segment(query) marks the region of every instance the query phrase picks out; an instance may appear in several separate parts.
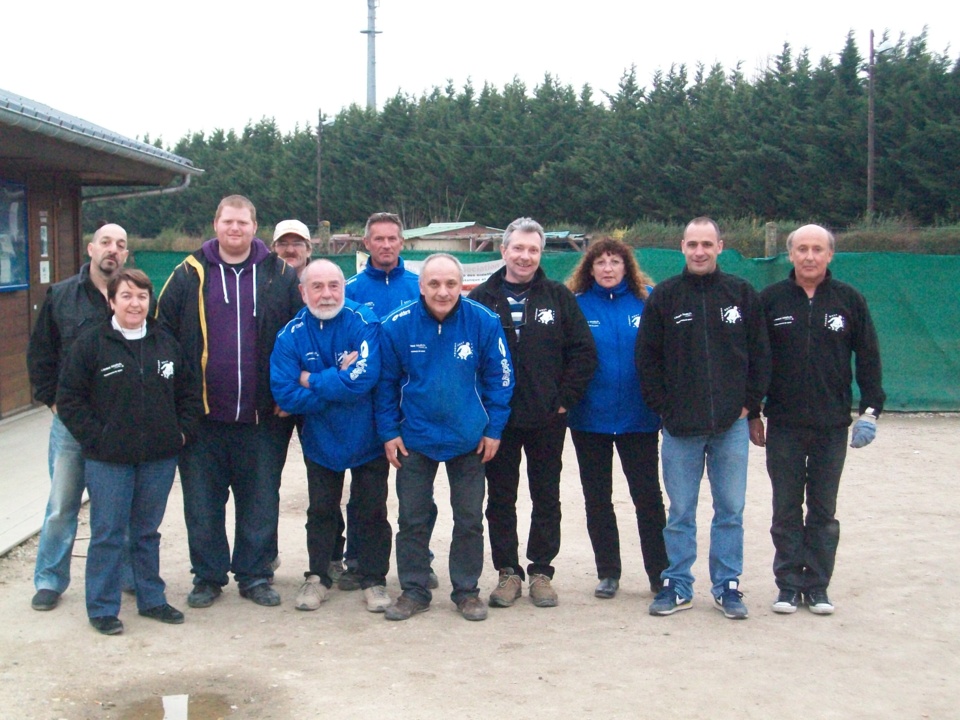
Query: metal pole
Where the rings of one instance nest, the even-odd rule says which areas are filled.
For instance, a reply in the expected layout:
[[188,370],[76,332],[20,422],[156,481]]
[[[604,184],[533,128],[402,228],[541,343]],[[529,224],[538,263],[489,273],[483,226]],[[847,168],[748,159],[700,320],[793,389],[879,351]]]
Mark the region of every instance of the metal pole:
[[866,223],[872,223],[875,209],[874,192],[875,135],[874,94],[874,74],[875,66],[874,33],[871,29],[870,38],[868,73],[868,107],[867,130],[867,194]]
[[368,43],[367,91],[367,110],[376,110],[376,68],[375,35],[380,34],[376,29],[376,9],[379,4],[379,0],[367,0],[368,10],[368,29],[360,32],[367,35]]
[[323,121],[322,110],[318,108],[317,140],[316,159],[317,164],[316,177],[316,212],[317,232],[319,237],[322,220],[321,187],[322,187],[322,173],[321,166]]

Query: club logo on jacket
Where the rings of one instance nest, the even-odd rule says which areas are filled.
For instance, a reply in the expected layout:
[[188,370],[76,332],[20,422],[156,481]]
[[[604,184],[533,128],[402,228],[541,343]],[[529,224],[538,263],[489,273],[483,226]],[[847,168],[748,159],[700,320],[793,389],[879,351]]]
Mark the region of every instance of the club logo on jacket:
[[683,312],[674,316],[673,319],[676,325],[684,323],[693,321],[693,312]]
[[542,324],[553,324],[555,321],[555,314],[553,309],[547,308],[541,308],[536,310],[536,321]]
[[[361,343],[358,353],[358,358],[354,367],[349,374],[350,380],[355,381],[366,372],[368,362],[369,348],[367,341],[363,340]],[[338,358],[338,366],[342,360]]]
[[456,342],[454,350],[456,358],[462,360],[466,360],[474,355],[471,343],[468,341],[457,343]]
[[840,314],[825,314],[825,327],[830,330],[836,332],[842,332],[845,327],[845,318]]
[[165,379],[171,379],[174,375],[174,362],[171,360],[158,360],[158,374]]
[[628,322],[631,327],[635,328],[639,328],[641,319],[641,314],[633,314],[628,316]]
[[790,315],[775,317],[772,322],[775,327],[791,325],[794,323],[794,316]]
[[729,307],[721,308],[721,314],[723,322],[730,324],[736,324],[742,321],[742,316],[738,307],[734,305]]

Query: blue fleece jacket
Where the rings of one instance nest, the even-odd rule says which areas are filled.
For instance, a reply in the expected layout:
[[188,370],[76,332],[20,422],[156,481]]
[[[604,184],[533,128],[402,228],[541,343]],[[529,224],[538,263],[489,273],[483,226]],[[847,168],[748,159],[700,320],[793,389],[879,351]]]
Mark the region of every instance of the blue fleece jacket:
[[369,262],[363,271],[347,280],[345,287],[345,294],[347,298],[366,305],[379,317],[383,317],[404,303],[419,299],[420,295],[418,275],[405,269],[403,258],[399,257],[397,266],[388,273],[373,267]]
[[[271,357],[271,389],[279,407],[288,413],[305,415],[301,441],[304,453],[309,459],[330,470],[341,471],[362,465],[383,452],[383,446],[376,436],[372,394],[380,375],[380,324],[370,309],[346,299],[343,308],[333,319],[319,320],[305,307],[278,334]],[[340,369],[342,357],[353,351],[358,351],[359,357],[344,370]],[[303,370],[309,371],[309,389],[300,385],[300,375]]]
[[645,302],[634,295],[623,280],[614,288],[606,289],[595,283],[585,292],[577,295],[577,300],[591,330],[597,350],[598,366],[581,402],[569,411],[568,425],[571,429],[604,434],[619,434],[637,432],[656,432],[660,426],[660,418],[646,406],[642,398],[635,359],[635,343]]
[[402,436],[404,445],[437,461],[445,461],[476,449],[482,437],[499,439],[509,417],[514,378],[505,339],[498,316],[479,303],[463,298],[441,322],[431,315],[422,300],[400,307],[382,320],[383,364],[375,398],[377,429],[382,443]]

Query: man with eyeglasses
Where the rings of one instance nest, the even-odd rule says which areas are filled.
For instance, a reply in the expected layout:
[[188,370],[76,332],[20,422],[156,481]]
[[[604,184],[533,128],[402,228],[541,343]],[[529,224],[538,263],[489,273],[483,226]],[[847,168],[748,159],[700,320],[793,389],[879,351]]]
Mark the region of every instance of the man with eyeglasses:
[[282,259],[296,271],[299,276],[304,267],[309,263],[312,250],[312,242],[308,227],[302,222],[295,219],[282,220],[275,226],[272,248],[277,254]]

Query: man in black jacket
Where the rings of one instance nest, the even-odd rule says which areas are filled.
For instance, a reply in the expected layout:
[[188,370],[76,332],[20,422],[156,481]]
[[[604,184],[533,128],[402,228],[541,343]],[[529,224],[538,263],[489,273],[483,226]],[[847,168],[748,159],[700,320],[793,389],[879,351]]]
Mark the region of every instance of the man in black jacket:
[[733,620],[748,617],[739,587],[743,555],[743,523],[749,446],[747,412],[758,410],[769,381],[770,367],[768,339],[757,294],[746,281],[718,270],[717,258],[724,247],[715,221],[697,217],[686,226],[681,246],[687,264],[682,274],[661,282],[649,296],[637,341],[637,360],[644,400],[663,420],[662,464],[664,485],[671,503],[664,537],[670,565],[662,574],[663,588],[648,609],[651,615],[668,615],[691,606],[693,595],[692,567],[696,557],[696,508],[705,463],[714,503],[709,565],[715,607]]
[[493,561],[500,575],[498,586],[491,594],[489,604],[494,607],[510,607],[521,594],[524,571],[519,564],[516,508],[521,450],[526,453],[529,488],[533,507],[527,549],[530,598],[536,607],[556,606],[558,597],[551,584],[554,573],[553,560],[559,552],[561,513],[559,489],[567,409],[578,403],[593,376],[597,362],[594,342],[587,323],[572,293],[561,283],[548,279],[539,265],[546,238],[542,227],[529,217],[513,221],[504,232],[501,251],[506,265],[468,295],[499,314],[516,374],[510,417],[497,455],[485,465],[488,488],[487,517]]
[[109,318],[112,314],[106,298],[108,281],[123,267],[128,254],[126,230],[115,224],[106,224],[97,230],[86,249],[91,261],[82,266],[79,273],[50,287],[30,339],[27,357],[28,370],[36,400],[50,406],[53,416],[50,432],[49,466],[51,488],[40,536],[34,578],[36,592],[31,603],[34,610],[54,610],[70,581],[70,560],[77,530],[78,516],[84,489],[84,466],[79,443],[64,426],[57,413],[56,400],[59,374],[70,347],[83,331]]
[[[280,605],[280,595],[270,587],[276,551],[280,480],[294,418],[278,410],[270,389],[270,357],[277,334],[303,305],[295,271],[256,237],[256,210],[248,198],[234,194],[221,200],[213,222],[216,235],[174,269],[158,299],[158,318],[164,321],[181,344],[185,358],[202,378],[205,414],[198,425],[197,439],[180,453],[179,464],[194,586],[187,603],[194,608],[207,608],[219,597],[232,569],[241,595],[264,607]],[[225,528],[225,505],[232,489],[236,519],[232,558]]]
[[[750,420],[751,441],[766,448],[767,468],[773,491],[773,517],[771,533],[775,547],[774,573],[779,592],[773,611],[792,614],[803,600],[813,614],[832,614],[834,607],[827,594],[839,539],[839,524],[835,517],[839,483],[846,455],[847,429],[851,424],[852,388],[851,358],[855,355],[856,378],[861,396],[859,407],[860,418],[853,429],[851,447],[860,448],[872,442],[886,395],[881,386],[881,363],[876,332],[865,299],[853,287],[833,279],[828,268],[836,246],[833,235],[818,225],[807,225],[795,231],[787,238],[787,250],[794,267],[788,278],[767,288],[760,294],[772,350],[773,373],[763,413],[768,417],[767,431],[756,413]],[[808,510],[804,520],[803,507],[805,496]]]

